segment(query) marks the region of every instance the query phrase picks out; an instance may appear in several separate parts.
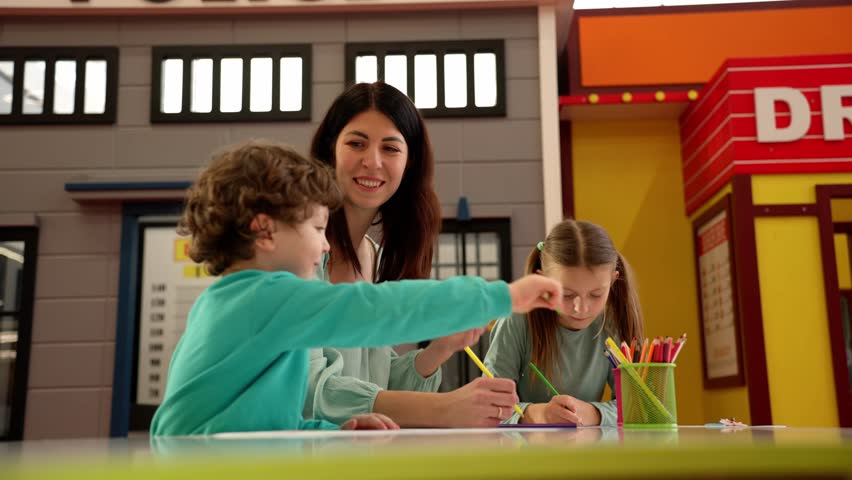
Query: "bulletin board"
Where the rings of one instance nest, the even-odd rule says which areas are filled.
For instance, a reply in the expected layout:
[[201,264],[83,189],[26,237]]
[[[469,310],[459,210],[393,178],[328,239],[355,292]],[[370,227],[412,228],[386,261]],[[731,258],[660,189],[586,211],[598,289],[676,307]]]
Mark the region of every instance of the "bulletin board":
[[138,307],[136,339],[135,372],[132,394],[132,405],[130,418],[131,430],[147,430],[156,408],[162,401],[165,391],[168,369],[173,352],[185,329],[188,314],[197,297],[219,277],[210,277],[202,265],[194,263],[188,256],[190,238],[179,236],[176,232],[176,224],[171,222],[141,224],[140,233],[140,261],[138,289]]
[[693,234],[695,253],[700,325],[702,344],[702,359],[705,388],[722,388],[741,385],[745,385],[740,320],[738,310],[734,248],[732,225],[731,197],[727,194],[693,222]]

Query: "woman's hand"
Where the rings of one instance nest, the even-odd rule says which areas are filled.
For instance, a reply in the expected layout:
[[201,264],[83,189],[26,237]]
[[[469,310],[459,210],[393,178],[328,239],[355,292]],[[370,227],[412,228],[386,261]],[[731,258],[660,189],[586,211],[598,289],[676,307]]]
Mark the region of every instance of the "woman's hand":
[[420,375],[424,377],[428,377],[434,374],[438,368],[452,356],[456,352],[476,343],[485,331],[487,327],[481,327],[457,333],[434,340],[421,352],[416,356],[414,364],[415,368]]
[[499,378],[492,379],[480,377],[466,385],[442,396],[443,426],[450,427],[495,427],[503,420],[510,418],[513,413],[513,406],[518,403],[515,382],[509,379]]
[[466,347],[475,344],[486,330],[484,326],[461,332],[460,332],[433,340],[427,348],[433,348],[439,351],[448,353],[448,357],[454,353],[462,350]]
[[400,427],[390,418],[382,414],[374,413],[368,414],[360,414],[354,416],[341,425],[341,430],[399,430]]

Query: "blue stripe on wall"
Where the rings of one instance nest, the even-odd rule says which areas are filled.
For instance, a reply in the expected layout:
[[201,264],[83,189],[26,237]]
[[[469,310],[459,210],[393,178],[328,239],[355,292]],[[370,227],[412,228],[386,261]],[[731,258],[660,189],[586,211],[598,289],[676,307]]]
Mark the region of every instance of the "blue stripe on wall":
[[160,181],[158,182],[73,182],[65,184],[65,191],[70,192],[105,191],[136,190],[183,190],[188,188],[192,183],[188,181]]

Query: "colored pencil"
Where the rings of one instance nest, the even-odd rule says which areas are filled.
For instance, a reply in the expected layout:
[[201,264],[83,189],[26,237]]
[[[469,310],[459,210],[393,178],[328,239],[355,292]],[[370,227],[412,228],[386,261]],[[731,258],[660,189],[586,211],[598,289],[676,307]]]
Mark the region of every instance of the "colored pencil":
[[[491,372],[485,366],[474,352],[469,347],[465,347],[464,350],[473,361],[488,378],[495,378]],[[516,412],[523,418],[523,413],[520,409],[518,405],[514,405],[513,407]]]
[[[645,382],[640,377],[635,367],[628,365],[622,369],[622,372],[626,372],[644,392],[647,398],[656,409],[668,419],[672,418],[671,414],[655,395],[650,390]],[[623,363],[627,363],[626,358],[620,357],[621,353],[611,338],[607,338],[606,343],[615,348],[618,360]]]
[[613,358],[608,349],[605,348],[604,350],[604,354],[609,361],[613,367],[613,368],[617,368],[617,366],[614,359]]
[[687,336],[685,332],[678,341],[675,351],[670,363],[672,363],[676,360],[682,349],[687,340]]
[[[547,301],[551,300],[550,299],[549,294],[545,292],[543,295],[543,298]],[[554,309],[560,316],[564,316],[563,312],[558,308],[554,308]]]
[[559,393],[536,366],[532,361],[529,364],[532,369],[545,384],[550,390],[554,395],[559,395]]

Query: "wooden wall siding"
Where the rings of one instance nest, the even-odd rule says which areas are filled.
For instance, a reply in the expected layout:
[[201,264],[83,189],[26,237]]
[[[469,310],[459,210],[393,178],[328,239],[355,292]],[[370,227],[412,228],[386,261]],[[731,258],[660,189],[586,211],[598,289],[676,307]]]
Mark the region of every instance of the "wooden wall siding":
[[[255,136],[283,140],[306,152],[313,132],[330,103],[344,89],[344,46],[345,42],[438,40],[503,38],[506,43],[507,117],[475,119],[435,119],[428,122],[438,164],[436,183],[445,216],[454,217],[458,195],[467,195],[473,216],[512,216],[513,275],[520,276],[527,253],[544,235],[540,132],[536,9],[492,11],[426,12],[416,14],[327,14],[234,19],[204,18],[0,19],[0,44],[7,47],[70,45],[116,46],[120,48],[118,114],[115,126],[18,126],[0,129],[3,159],[0,163],[0,219],[35,214],[41,226],[34,320],[34,338],[25,432],[26,439],[101,436],[109,434],[121,211],[118,205],[80,206],[62,188],[67,181],[179,181],[192,179],[214,149]],[[155,45],[267,43],[309,43],[313,44],[312,117],[310,122],[240,124],[150,125],[147,118],[150,86],[150,47]]]

